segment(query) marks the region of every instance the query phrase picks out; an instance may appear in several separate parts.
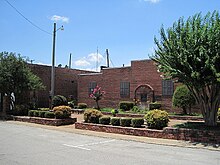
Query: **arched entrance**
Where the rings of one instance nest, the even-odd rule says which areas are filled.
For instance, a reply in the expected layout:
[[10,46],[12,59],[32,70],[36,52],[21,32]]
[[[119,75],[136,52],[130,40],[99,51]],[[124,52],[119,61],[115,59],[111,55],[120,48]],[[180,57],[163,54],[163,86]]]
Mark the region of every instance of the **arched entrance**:
[[146,84],[142,84],[138,86],[137,86],[135,90],[135,97],[134,99],[136,104],[138,104],[142,106],[144,106],[144,108],[148,107],[150,102],[155,102],[154,90],[150,85]]

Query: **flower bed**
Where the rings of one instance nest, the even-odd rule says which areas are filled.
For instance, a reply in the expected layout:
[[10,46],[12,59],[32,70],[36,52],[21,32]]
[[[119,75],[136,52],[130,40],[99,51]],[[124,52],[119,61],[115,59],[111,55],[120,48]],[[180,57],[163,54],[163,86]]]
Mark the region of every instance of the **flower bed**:
[[17,121],[26,122],[39,124],[46,125],[57,126],[64,125],[75,124],[73,123],[77,122],[77,118],[73,118],[61,119],[57,119],[45,118],[35,117],[19,116],[13,116],[13,120]]
[[167,127],[162,130],[149,129],[145,128],[141,128],[123,127],[119,126],[105,125],[88,123],[84,123],[76,122],[75,124],[75,128],[77,129],[81,129],[94,131],[110,133],[122,134],[129,135],[140,136],[158,138],[181,140],[182,140],[194,142],[209,143],[216,144],[220,144],[220,130],[216,131],[206,130],[188,129],[182,128],[177,128]]

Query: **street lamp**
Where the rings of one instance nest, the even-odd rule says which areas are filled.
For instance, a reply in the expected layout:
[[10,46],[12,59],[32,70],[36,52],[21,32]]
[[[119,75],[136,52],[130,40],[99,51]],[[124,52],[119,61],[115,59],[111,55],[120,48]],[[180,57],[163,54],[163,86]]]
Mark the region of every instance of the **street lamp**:
[[51,76],[51,89],[50,93],[51,99],[54,97],[54,93],[55,79],[55,44],[56,32],[59,30],[64,30],[64,28],[62,25],[60,28],[56,29],[56,23],[54,23],[53,37],[53,41],[52,56],[52,61]]

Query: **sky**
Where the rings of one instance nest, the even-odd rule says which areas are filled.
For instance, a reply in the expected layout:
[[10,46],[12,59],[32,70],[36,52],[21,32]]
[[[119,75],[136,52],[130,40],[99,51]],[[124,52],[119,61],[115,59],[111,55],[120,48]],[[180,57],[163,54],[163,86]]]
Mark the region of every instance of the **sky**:
[[[220,7],[220,0],[28,0],[0,0],[0,9],[1,13],[0,24],[0,52],[6,51],[15,53],[28,58],[35,64],[51,65],[52,61],[52,50],[54,22],[56,22],[57,29],[56,33],[55,56],[55,66],[61,64],[62,66],[69,65],[69,60],[70,52],[72,55],[71,64],[71,68],[98,71],[101,65],[106,65],[106,49],[109,49],[110,61],[110,67],[114,67],[129,66],[132,60],[140,60],[147,59],[153,54],[156,47],[154,43],[154,37],[159,38],[159,31],[162,25],[166,28],[170,27],[176,21],[181,17],[186,18],[200,12],[204,15],[208,12],[219,11]],[[59,29],[63,24],[64,30]]]

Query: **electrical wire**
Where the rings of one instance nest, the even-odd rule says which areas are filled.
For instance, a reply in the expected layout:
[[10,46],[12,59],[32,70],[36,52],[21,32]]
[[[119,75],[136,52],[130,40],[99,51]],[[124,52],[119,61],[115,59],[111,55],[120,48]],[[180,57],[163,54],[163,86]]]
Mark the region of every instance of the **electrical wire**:
[[47,34],[52,35],[52,34],[48,32],[41,28],[37,25],[31,21],[26,17],[16,8],[7,0],[4,1],[10,6],[21,16],[33,26],[38,29]]

